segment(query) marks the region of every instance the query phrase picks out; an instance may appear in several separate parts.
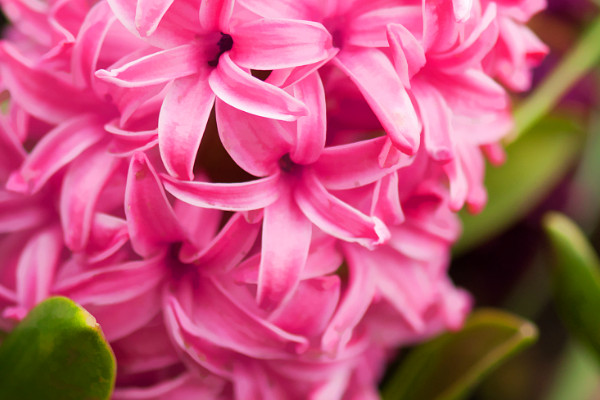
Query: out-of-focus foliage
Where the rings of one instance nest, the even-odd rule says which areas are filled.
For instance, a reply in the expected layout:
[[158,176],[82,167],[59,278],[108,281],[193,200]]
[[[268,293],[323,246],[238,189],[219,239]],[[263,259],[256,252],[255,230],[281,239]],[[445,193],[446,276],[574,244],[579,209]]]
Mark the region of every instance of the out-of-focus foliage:
[[544,219],[544,226],[552,247],[554,268],[552,273],[555,301],[562,318],[570,331],[593,350],[600,361],[600,261],[584,235],[574,223],[562,214],[556,213],[550,213]]
[[85,310],[67,298],[61,297],[52,297],[34,307],[6,338],[0,347],[0,399],[8,400],[104,400],[109,398],[114,385],[115,373],[115,360],[110,348],[104,339],[100,328],[95,319]]
[[483,377],[506,359],[535,342],[537,335],[537,328],[529,322],[511,314],[495,310],[478,310],[472,314],[461,331],[454,333],[448,333],[414,349],[400,366],[395,375],[383,392],[383,400],[453,400],[464,399]]

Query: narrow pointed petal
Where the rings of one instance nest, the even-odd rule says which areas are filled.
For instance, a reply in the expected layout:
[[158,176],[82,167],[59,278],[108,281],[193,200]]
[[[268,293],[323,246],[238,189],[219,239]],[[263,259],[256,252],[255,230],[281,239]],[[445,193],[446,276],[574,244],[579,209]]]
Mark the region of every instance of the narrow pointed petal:
[[[282,307],[269,316],[269,320],[286,331],[310,337],[322,333],[329,322],[335,310],[339,300],[341,283],[339,277],[335,275],[319,277],[301,282],[298,287],[292,298]],[[305,312],[308,308],[311,312]]]
[[255,243],[261,224],[249,224],[241,213],[236,213],[228,222],[214,239],[201,250],[183,247],[180,256],[180,260],[185,263],[193,263],[200,266],[203,271],[225,272],[237,265],[248,253]]
[[471,11],[473,4],[473,0],[453,0],[453,9],[455,18],[457,22],[464,22],[469,19]]
[[253,115],[237,109],[218,99],[216,105],[216,117],[220,140],[231,157],[242,169],[255,176],[268,176],[279,170],[278,161],[283,155],[289,153],[292,146],[293,137],[291,137],[296,127],[292,124]]
[[419,109],[423,123],[424,135],[424,143],[427,151],[434,160],[441,162],[447,162],[453,158],[453,148],[452,137],[453,129],[451,120],[452,113],[441,94],[433,87],[426,82],[418,82],[413,85],[413,93]]
[[386,27],[390,24],[398,24],[404,27],[411,32],[419,32],[422,28],[422,9],[420,5],[402,5],[400,6],[382,7],[361,13],[352,19],[347,29],[347,44],[364,47],[388,47],[388,42],[386,39]]
[[203,67],[202,62],[203,58],[200,46],[192,44],[186,44],[180,46],[157,52],[140,58],[114,69],[106,70],[103,69],[96,72],[97,77],[106,81],[122,87],[138,87],[149,86],[168,82],[175,79],[195,74],[201,71]]
[[53,289],[56,293],[67,296],[81,303],[108,304],[118,303],[134,298],[155,287],[166,277],[168,271],[161,254],[160,256],[138,261],[133,261],[115,265],[89,270],[82,269],[79,273],[59,280]]
[[308,116],[300,117],[297,122],[297,135],[296,144],[292,152],[290,152],[290,158],[295,162],[301,164],[310,164],[316,161],[319,157],[325,146],[326,134],[326,116],[325,93],[323,85],[318,72],[314,72],[293,86],[295,97],[304,102],[308,108],[310,113]]
[[251,357],[262,358],[285,357],[291,354],[303,352],[309,345],[304,337],[286,332],[269,322],[249,313],[229,295],[222,287],[212,280],[203,280],[198,282],[198,288],[194,291],[195,305],[190,313],[186,312],[176,298],[172,297],[167,306],[175,316],[180,329],[186,331],[188,335],[208,341],[218,347],[232,350]]
[[93,263],[101,261],[111,256],[126,243],[129,239],[127,224],[126,220],[102,213],[96,213],[92,221],[92,225],[90,231],[90,239],[85,250],[88,262]]
[[208,31],[212,31],[229,32],[229,25],[235,2],[234,0],[203,0],[200,4],[199,18],[202,28]]
[[401,167],[408,165],[412,162],[412,158],[405,155],[390,167],[386,168],[382,168],[379,163],[378,157],[387,139],[385,136],[373,139],[353,143],[346,145],[334,146],[326,148],[320,158],[313,166],[313,168],[324,187],[331,190],[338,190],[349,189],[367,185],[376,181],[393,171]]
[[327,352],[334,355],[350,341],[354,327],[359,323],[370,304],[375,294],[375,286],[374,277],[371,271],[372,266],[367,263],[368,258],[363,254],[364,250],[350,245],[344,246],[345,257],[347,260],[349,271],[349,280],[344,294],[336,311],[322,337],[321,344],[322,349]]
[[377,218],[367,216],[330,194],[326,190],[314,174],[309,171],[304,174],[295,191],[295,198],[298,205],[308,219],[324,231],[344,241],[359,243],[365,247],[372,248],[388,240],[390,234],[386,226]]
[[[331,34],[320,24],[315,22],[286,19],[259,19],[233,26],[231,33],[234,45],[231,51],[231,59],[241,67],[264,70],[280,69],[315,63],[326,58],[332,46]],[[255,39],[260,36],[260,40]]]
[[130,237],[132,246],[137,253],[145,257],[158,252],[165,244],[183,239],[185,235],[167,198],[161,183],[153,168],[143,153],[137,153],[132,157],[128,174],[125,195],[125,213],[128,223]]
[[335,64],[347,74],[358,87],[383,126],[390,138],[400,150],[410,155],[414,154],[418,150],[421,128],[418,118],[410,99],[402,83],[389,59],[380,51],[376,49],[343,49],[334,60]]
[[400,200],[398,187],[399,187],[398,173],[391,173],[386,176],[377,182],[374,192],[371,208],[371,214],[379,218],[385,223],[392,225],[397,225],[402,223],[405,219]]
[[39,203],[40,199],[26,195],[0,189],[0,234],[15,232],[42,225],[47,220],[54,217],[54,210],[50,210],[46,207],[41,207]]
[[[442,52],[447,50],[455,44],[458,38],[458,25],[454,16],[453,2],[445,0],[423,0],[423,43],[426,50],[431,51]],[[455,0],[454,2],[459,1],[465,0]]]
[[156,29],[161,20],[173,2],[175,0],[137,0],[135,16],[135,25],[137,30],[143,37],[151,35]]
[[170,174],[176,177],[189,180],[193,180],[193,169],[198,149],[211,111],[213,106],[215,97],[204,76],[197,75],[176,79],[171,85],[163,102],[160,112],[158,124],[158,136],[160,153],[166,169]]
[[396,70],[405,87],[410,88],[411,84],[410,80],[426,63],[425,51],[420,43],[406,27],[398,24],[389,24],[387,27],[387,36]]
[[98,197],[106,182],[121,165],[122,160],[107,153],[105,144],[91,148],[84,153],[70,165],[65,175],[61,189],[60,208],[60,216],[65,238],[65,243],[72,251],[77,252],[81,251],[86,247],[88,240]]
[[57,171],[77,157],[88,148],[103,138],[107,134],[95,116],[86,114],[67,121],[52,130],[41,139],[27,158],[19,170],[11,175],[6,185],[7,189],[20,192],[34,193],[41,189],[44,185]]
[[50,295],[62,248],[62,235],[59,227],[50,227],[36,233],[27,243],[24,248],[19,259],[16,274],[16,292],[19,303],[19,306],[29,309]]
[[266,309],[273,309],[292,295],[299,282],[301,274],[307,259],[312,233],[312,225],[295,203],[291,193],[291,188],[286,188],[281,194],[277,201],[265,208],[263,224],[261,262],[260,261],[257,294],[257,300],[260,306]]
[[230,211],[244,211],[261,209],[276,201],[279,195],[279,175],[274,175],[258,180],[243,183],[221,184],[205,182],[189,181],[180,181],[168,176],[162,175],[163,183],[168,192],[182,201],[199,207],[214,208]]
[[292,121],[301,116],[308,115],[308,110],[304,104],[283,90],[277,87],[259,80],[237,66],[231,59],[228,53],[224,53],[219,59],[219,63],[216,70],[209,75],[209,84],[214,93],[222,100],[232,106],[246,112],[263,117],[287,121]]

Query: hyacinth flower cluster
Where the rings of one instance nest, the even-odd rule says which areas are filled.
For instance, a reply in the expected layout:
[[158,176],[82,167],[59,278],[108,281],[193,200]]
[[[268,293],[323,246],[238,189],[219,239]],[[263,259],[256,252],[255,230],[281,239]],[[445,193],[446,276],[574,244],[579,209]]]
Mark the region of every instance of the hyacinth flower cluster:
[[465,206],[476,213],[485,205],[484,164],[504,161],[500,141],[512,126],[507,90],[527,90],[531,71],[547,50],[524,24],[545,5],[543,0],[96,0],[1,0],[9,24],[0,43],[0,75],[4,104],[0,122],[0,259],[0,328],[10,330],[36,304],[51,295],[67,296],[85,307],[99,322],[117,357],[118,373],[113,399],[377,399],[377,385],[387,362],[399,347],[419,342],[445,330],[459,328],[471,306],[471,298],[448,279],[449,249],[461,231],[455,212]]

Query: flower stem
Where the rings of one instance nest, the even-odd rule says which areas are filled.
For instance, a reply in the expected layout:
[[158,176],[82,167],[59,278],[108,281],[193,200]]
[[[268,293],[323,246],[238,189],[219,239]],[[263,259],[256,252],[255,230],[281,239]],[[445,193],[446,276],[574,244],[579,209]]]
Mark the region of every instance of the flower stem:
[[538,87],[515,111],[515,131],[508,141],[514,141],[522,134],[526,132],[551,110],[568,90],[600,61],[600,15],[594,21],[575,46],[554,70]]

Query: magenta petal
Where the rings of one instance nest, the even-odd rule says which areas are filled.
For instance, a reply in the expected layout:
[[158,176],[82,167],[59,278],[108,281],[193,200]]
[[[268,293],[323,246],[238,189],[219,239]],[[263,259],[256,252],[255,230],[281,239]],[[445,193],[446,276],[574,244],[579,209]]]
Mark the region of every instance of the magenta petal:
[[61,76],[52,74],[44,69],[35,67],[7,42],[3,42],[0,50],[2,82],[8,89],[11,95],[20,105],[37,118],[50,123],[59,124],[70,118],[76,118],[96,105],[97,100],[91,98],[89,94],[82,92]]
[[163,102],[160,112],[158,124],[158,136],[160,153],[167,170],[173,176],[189,180],[193,179],[193,168],[197,153],[215,98],[205,78],[199,75],[176,79],[171,85]]
[[16,274],[16,292],[19,303],[19,305],[27,309],[31,308],[50,295],[55,273],[59,260],[62,249],[62,234],[59,227],[49,227],[38,232],[28,241],[23,250],[19,259]]
[[241,213],[236,213],[221,230],[217,236],[201,250],[183,247],[180,256],[180,260],[185,263],[193,263],[199,266],[202,271],[210,271],[221,272],[228,271],[239,263],[248,253],[255,242],[260,229],[260,224],[249,224]]
[[[447,50],[455,44],[458,38],[458,25],[456,22],[452,1],[444,0],[423,0],[423,43],[426,50],[431,51],[442,52]],[[459,1],[465,0],[455,0],[454,2]]]
[[418,150],[421,128],[419,121],[410,99],[390,60],[379,50],[366,48],[344,48],[337,56],[334,61],[352,80],[358,87],[392,140],[399,149],[411,156]]
[[290,154],[290,158],[295,162],[301,164],[309,164],[315,162],[319,157],[325,145],[326,135],[326,117],[325,94],[324,88],[318,73],[315,71],[293,86],[295,97],[304,102],[307,106],[309,110],[309,115],[304,117],[300,117],[297,122],[297,138],[295,148]]
[[209,75],[209,83],[212,90],[220,99],[234,107],[246,112],[259,116],[287,121],[292,121],[301,116],[308,115],[308,111],[305,105],[280,88],[264,82],[254,77],[250,73],[243,70],[232,61],[228,53],[224,53],[219,59],[219,63],[216,70]]
[[93,263],[103,260],[114,254],[120,248],[129,240],[127,224],[126,220],[101,213],[96,213],[93,219],[90,231],[90,239],[85,250],[88,262]]
[[473,4],[473,0],[453,0],[453,9],[455,18],[459,22],[464,22],[469,18]]
[[167,306],[174,315],[181,329],[191,336],[200,338],[222,348],[230,349],[248,356],[260,359],[278,357],[285,357],[295,353],[304,351],[308,345],[307,341],[304,337],[287,333],[273,324],[249,313],[229,295],[222,287],[212,280],[203,279],[198,281],[194,295],[194,304],[191,312],[186,312],[178,301],[172,296]]
[[164,15],[172,4],[174,0],[137,0],[135,16],[135,25],[141,36],[149,36],[155,31]]
[[80,29],[72,51],[71,63],[73,78],[76,85],[80,87],[90,87],[92,83],[98,57],[105,38],[110,28],[116,20],[107,3],[102,2],[96,4],[88,14]]
[[408,29],[401,25],[397,24],[389,24],[387,27],[387,36],[392,52],[393,61],[397,72],[405,87],[410,88],[411,84],[410,80],[426,63],[425,51],[419,42]]
[[212,31],[229,32],[229,23],[232,15],[235,2],[234,0],[203,0],[200,4],[199,18],[202,28],[208,31]]
[[0,189],[0,233],[8,233],[20,231],[42,225],[49,217],[53,216],[53,211],[45,207],[40,207],[39,198],[29,196]]
[[310,220],[321,229],[329,234],[345,241],[358,243],[368,248],[372,248],[388,240],[390,235],[386,226],[377,218],[367,216],[327,192],[321,183],[311,171],[303,175],[294,193],[298,205],[306,216]]
[[65,234],[65,244],[74,252],[82,251],[86,246],[90,232],[97,200],[106,182],[120,165],[122,160],[107,153],[104,144],[90,149],[84,153],[70,165],[65,175],[61,189],[60,210],[61,223]]
[[129,262],[81,272],[72,276],[64,277],[58,281],[54,288],[54,292],[63,295],[68,296],[81,303],[108,304],[118,303],[132,299],[155,287],[167,276],[168,270],[162,255],[159,255],[149,259]]
[[257,300],[260,306],[267,309],[272,309],[291,296],[299,281],[301,273],[306,262],[311,239],[312,225],[297,206],[290,192],[292,190],[286,188],[281,194],[277,201],[265,208],[263,225],[262,240],[261,262],[259,268],[257,295]]
[[452,113],[441,94],[437,90],[436,88],[426,82],[419,81],[413,84],[413,94],[418,105],[420,114],[423,121],[424,133],[424,143],[427,151],[434,160],[441,162],[446,162],[453,158],[454,153],[452,139],[453,129],[451,120]]
[[265,178],[249,182],[239,183],[223,184],[192,181],[181,181],[162,174],[162,176],[165,188],[174,196],[182,201],[199,207],[216,208],[228,211],[243,211],[261,209],[276,201],[279,195],[279,175],[277,174]]
[[379,162],[378,157],[387,139],[386,137],[380,137],[374,139],[352,143],[347,145],[335,146],[326,148],[320,158],[313,166],[314,170],[323,186],[332,190],[338,190],[354,188],[366,185],[374,182],[393,171],[401,167],[408,165],[412,162],[412,158],[404,155],[390,167],[386,168],[381,168]]
[[138,87],[154,85],[171,81],[171,80],[191,75],[199,72],[202,68],[202,52],[200,46],[193,44],[187,44],[154,53],[135,60],[117,68],[108,70],[99,70],[95,73],[97,77],[123,87]]
[[289,123],[283,123],[279,121],[249,114],[232,107],[221,100],[217,100],[216,107],[216,115],[220,138],[225,148],[235,162],[246,171],[255,176],[268,176],[279,170],[278,161],[282,156],[290,151],[295,126]]
[[399,181],[397,173],[391,173],[377,182],[375,187],[371,210],[371,214],[379,218],[386,223],[393,225],[401,224],[405,219],[403,211],[401,207],[401,203],[399,195]]
[[321,344],[323,350],[330,353],[335,354],[344,346],[349,342],[354,328],[360,321],[373,299],[375,292],[375,284],[373,275],[371,270],[373,266],[368,264],[368,256],[365,258],[365,250],[350,245],[344,247],[344,251],[348,265],[349,271],[349,279],[347,287],[338,307],[325,332],[322,337]]
[[167,198],[158,176],[143,153],[137,153],[132,157],[128,174],[125,195],[125,214],[127,218],[131,242],[132,246],[137,253],[145,257],[157,252],[167,243],[183,239],[185,235]]
[[[259,19],[233,26],[231,33],[234,45],[231,51],[231,59],[241,67],[264,70],[280,69],[315,63],[326,58],[328,54],[328,50],[332,47],[330,34],[321,24],[313,22],[287,19]],[[258,36],[261,40],[255,40]]]
[[320,334],[325,328],[333,314],[338,303],[340,294],[340,278],[335,275],[319,277],[301,282],[290,301],[270,315],[269,320],[286,331],[307,336],[312,336]]
[[32,193],[40,190],[47,181],[61,168],[73,160],[89,147],[99,141],[106,133],[95,116],[85,114],[62,123],[44,136],[37,144],[34,149],[29,155],[19,170],[11,175],[6,185],[7,189],[15,191]]

